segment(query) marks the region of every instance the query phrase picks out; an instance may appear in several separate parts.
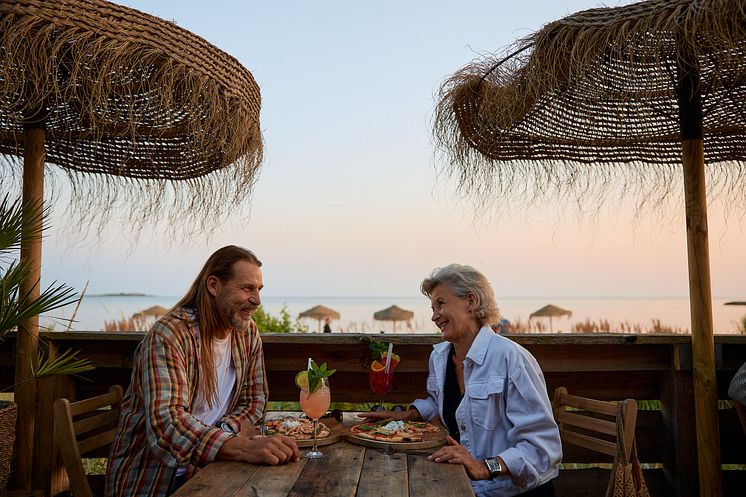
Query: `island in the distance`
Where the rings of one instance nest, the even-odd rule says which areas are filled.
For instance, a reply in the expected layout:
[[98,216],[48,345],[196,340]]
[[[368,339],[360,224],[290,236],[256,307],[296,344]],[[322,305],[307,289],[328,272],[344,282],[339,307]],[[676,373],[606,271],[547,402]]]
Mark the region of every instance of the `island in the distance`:
[[117,293],[110,293],[90,294],[87,296],[92,297],[145,297],[150,295],[143,293],[135,293],[119,292]]

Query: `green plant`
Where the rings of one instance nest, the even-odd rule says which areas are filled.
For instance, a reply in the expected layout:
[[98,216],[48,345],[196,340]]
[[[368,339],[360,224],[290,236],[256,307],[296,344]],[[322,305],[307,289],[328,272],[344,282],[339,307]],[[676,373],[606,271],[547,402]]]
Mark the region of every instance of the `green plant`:
[[306,333],[307,327],[296,319],[292,318],[285,304],[281,309],[278,318],[272,315],[261,306],[253,313],[252,318],[260,332],[265,333]]
[[[13,332],[25,332],[19,325],[26,320],[73,303],[77,297],[73,288],[66,285],[53,283],[43,290],[38,297],[32,298],[30,291],[21,291],[21,284],[28,278],[29,268],[27,262],[18,260],[15,254],[29,240],[40,237],[48,227],[45,222],[48,211],[36,205],[22,205],[19,200],[11,201],[7,193],[0,203],[0,342]],[[34,370],[35,378],[60,374],[76,374],[94,369],[89,360],[76,358],[76,353],[68,351],[55,358],[51,358],[43,351],[44,347],[40,347]],[[40,232],[30,228],[41,225]],[[36,280],[35,285],[41,284]]]

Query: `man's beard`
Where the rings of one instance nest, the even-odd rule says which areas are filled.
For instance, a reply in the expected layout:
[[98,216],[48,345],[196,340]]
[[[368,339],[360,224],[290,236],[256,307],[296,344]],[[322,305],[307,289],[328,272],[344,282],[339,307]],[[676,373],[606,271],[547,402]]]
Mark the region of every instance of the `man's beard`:
[[248,310],[252,315],[258,307],[250,304],[233,304],[229,310],[230,324],[239,331],[249,331],[251,318],[243,319],[240,314],[240,310]]

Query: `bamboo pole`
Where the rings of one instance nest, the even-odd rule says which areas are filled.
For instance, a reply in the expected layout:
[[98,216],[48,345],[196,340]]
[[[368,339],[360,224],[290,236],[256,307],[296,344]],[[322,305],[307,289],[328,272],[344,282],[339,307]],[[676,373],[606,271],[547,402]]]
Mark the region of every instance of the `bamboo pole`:
[[678,62],[679,82],[677,87],[682,145],[684,181],[692,343],[695,416],[696,420],[700,497],[719,497],[723,494],[720,450],[719,425],[713,328],[707,216],[706,185],[704,169],[703,118],[700,85],[699,69],[696,58],[687,50],[680,49]]
[[[15,401],[19,407],[16,425],[15,465],[16,483],[19,489],[27,490],[31,488],[36,402],[36,382],[34,378],[33,364],[37,361],[39,316],[34,316],[21,323],[18,331],[15,370]],[[41,210],[43,203],[44,150],[45,129],[36,127],[26,127],[24,135],[23,205],[37,205]],[[29,295],[30,300],[38,298],[40,294],[42,215],[32,216],[34,225],[27,227],[34,236],[21,245],[20,258],[28,264],[28,277],[20,284],[20,293]]]

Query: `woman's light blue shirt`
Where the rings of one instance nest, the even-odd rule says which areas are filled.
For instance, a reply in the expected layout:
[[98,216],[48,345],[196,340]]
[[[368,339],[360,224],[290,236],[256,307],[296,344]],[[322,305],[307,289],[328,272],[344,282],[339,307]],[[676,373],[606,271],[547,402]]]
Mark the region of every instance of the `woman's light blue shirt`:
[[[542,371],[534,357],[523,347],[508,339],[494,333],[489,326],[485,326],[478,333],[464,361],[464,376],[465,394],[455,413],[462,445],[478,460],[500,455],[513,476],[498,477],[493,480],[473,481],[472,485],[477,496],[512,496],[538,486],[557,476],[562,456],[561,440],[553,415]],[[435,344],[429,360],[429,373],[427,381],[428,399],[417,399],[413,404],[425,420],[430,420],[436,416],[442,417],[445,375],[451,342]]]

